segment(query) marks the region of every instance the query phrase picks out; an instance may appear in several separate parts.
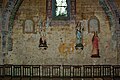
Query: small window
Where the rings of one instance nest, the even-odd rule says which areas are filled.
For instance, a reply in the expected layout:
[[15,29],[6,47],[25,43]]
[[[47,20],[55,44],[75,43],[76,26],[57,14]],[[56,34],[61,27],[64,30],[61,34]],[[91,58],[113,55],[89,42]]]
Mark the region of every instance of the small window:
[[52,19],[55,20],[68,20],[69,18],[70,8],[70,4],[68,4],[70,0],[53,0],[52,5]]
[[56,16],[62,16],[67,17],[67,4],[66,0],[56,0]]
[[65,20],[63,21],[71,20],[75,20],[76,10],[76,0],[47,0],[47,5],[46,3],[47,12],[46,10],[47,14],[47,17],[51,18],[53,20],[57,20],[61,21]]
[[76,14],[76,0],[46,0],[46,4],[47,2],[46,7],[46,13],[47,11],[46,16],[53,21],[50,22],[51,27],[52,26],[63,25],[68,25],[73,21],[75,21],[76,16],[75,18]]

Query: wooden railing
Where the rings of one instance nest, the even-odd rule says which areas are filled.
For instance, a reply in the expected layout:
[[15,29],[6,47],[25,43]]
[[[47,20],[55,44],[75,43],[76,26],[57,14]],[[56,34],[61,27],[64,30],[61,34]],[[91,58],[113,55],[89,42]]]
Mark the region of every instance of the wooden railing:
[[120,65],[0,65],[0,77],[12,77],[10,78],[15,77],[32,77],[47,78],[96,78],[107,77],[116,78],[120,77]]

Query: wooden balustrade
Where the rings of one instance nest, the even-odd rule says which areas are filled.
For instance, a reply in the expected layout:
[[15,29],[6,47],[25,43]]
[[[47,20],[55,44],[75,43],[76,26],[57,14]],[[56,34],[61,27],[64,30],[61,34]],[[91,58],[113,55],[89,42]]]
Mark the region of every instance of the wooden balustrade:
[[112,77],[111,70],[112,72],[111,67],[110,65],[103,65],[102,68],[102,76],[107,77]]
[[10,78],[15,77],[32,77],[47,78],[96,78],[107,77],[116,78],[120,77],[120,65],[0,65],[0,77],[12,77]]
[[76,65],[78,66],[72,66],[73,68],[73,78],[77,78],[82,77],[82,73],[81,75],[82,71],[82,66]]
[[69,65],[63,65],[63,76],[64,78],[71,77],[71,66]]
[[113,77],[120,77],[120,66],[116,65],[111,67],[113,67]]
[[52,77],[55,78],[59,78],[61,74],[60,69],[61,66],[60,65],[56,65],[54,66],[53,64],[52,69]]
[[21,77],[22,76],[21,73],[21,66],[20,65],[17,65],[13,66],[13,75],[11,76],[17,77]]
[[26,65],[24,66],[23,67],[23,77],[30,77],[31,75],[31,66]]
[[86,78],[92,77],[92,67],[94,66],[88,65],[84,65],[83,68],[84,71],[82,72],[84,73],[83,76],[88,77]]
[[101,73],[102,69],[101,66],[97,65],[94,65],[93,68],[93,77],[98,78],[96,77],[101,77],[103,75],[101,74],[102,72]]
[[4,76],[11,77],[12,75],[12,65],[4,65],[3,68],[3,72]]
[[42,65],[42,78],[50,78],[51,76],[52,68],[51,70],[51,65]]
[[32,67],[32,77],[40,77],[40,70],[41,70],[39,65],[35,65],[33,66]]

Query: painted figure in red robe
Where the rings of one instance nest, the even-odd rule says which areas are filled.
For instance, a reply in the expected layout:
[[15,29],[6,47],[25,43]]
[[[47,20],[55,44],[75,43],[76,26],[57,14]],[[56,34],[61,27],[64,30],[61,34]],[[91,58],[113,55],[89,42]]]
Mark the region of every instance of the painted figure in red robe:
[[92,40],[92,47],[93,45],[92,50],[92,56],[90,57],[100,57],[99,54],[99,38],[97,32],[94,32],[94,34]]

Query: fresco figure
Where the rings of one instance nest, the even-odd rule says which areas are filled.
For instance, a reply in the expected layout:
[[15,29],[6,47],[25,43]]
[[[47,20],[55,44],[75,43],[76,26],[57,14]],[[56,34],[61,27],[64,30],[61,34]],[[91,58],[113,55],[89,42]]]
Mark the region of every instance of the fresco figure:
[[82,39],[83,35],[82,37],[83,27],[82,28],[81,23],[79,22],[76,27],[76,46],[75,47],[76,49],[81,48],[83,51],[83,47],[84,47],[82,43]]
[[46,29],[49,27],[50,21],[48,17],[46,22],[45,20],[42,21],[41,19],[39,22],[39,26],[41,30],[40,32],[41,36],[39,40],[39,48],[42,47],[46,50],[47,48],[46,33]]
[[46,39],[45,39],[42,37],[40,37],[39,43],[39,47],[42,46],[47,46],[47,44]]
[[41,17],[38,23],[40,30],[42,27],[42,20]]
[[76,32],[77,44],[82,43],[82,34],[80,30],[78,29],[77,28]]
[[92,40],[92,56],[90,57],[100,57],[99,54],[99,38],[97,32],[94,32],[94,34]]
[[50,25],[51,20],[47,17],[46,23],[46,27],[47,29]]

